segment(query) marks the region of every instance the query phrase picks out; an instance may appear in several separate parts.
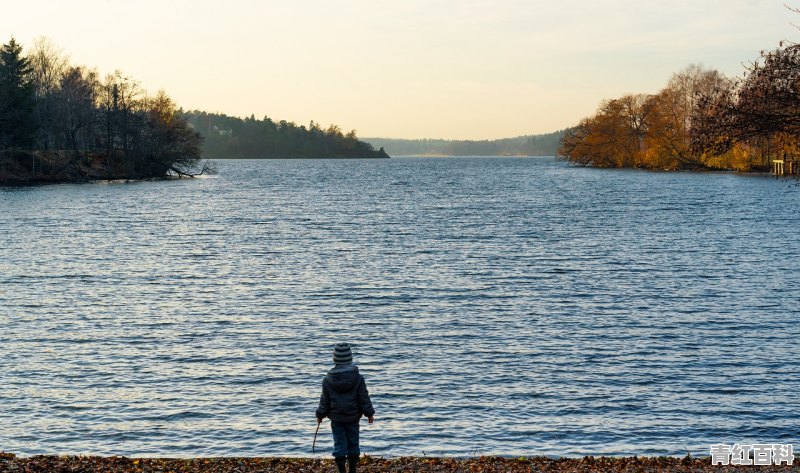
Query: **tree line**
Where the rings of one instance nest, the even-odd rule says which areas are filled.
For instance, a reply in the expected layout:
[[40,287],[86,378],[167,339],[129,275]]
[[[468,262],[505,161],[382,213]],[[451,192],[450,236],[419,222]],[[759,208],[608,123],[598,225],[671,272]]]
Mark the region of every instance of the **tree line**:
[[772,160],[798,156],[800,121],[800,46],[783,44],[773,51],[762,51],[760,58],[748,65],[742,79],[732,79],[715,70],[692,65],[673,75],[664,88],[656,94],[634,94],[602,102],[595,115],[584,119],[564,136],[559,151],[561,157],[576,164],[600,167],[627,167],[670,170],[687,169],[704,169],[749,171],[770,169]]
[[170,97],[163,90],[151,96],[134,80],[118,71],[103,77],[95,70],[71,64],[66,56],[46,39],[38,39],[26,56],[22,47],[14,38],[0,48],[0,181],[67,180],[163,177],[170,175],[190,175],[200,172],[200,147],[203,139],[191,128]]
[[37,39],[28,52],[12,37],[0,50],[0,183],[43,181],[76,181],[96,179],[136,179],[194,175],[213,170],[201,158],[319,157],[334,158],[388,157],[384,151],[358,140],[354,131],[345,134],[336,124],[324,129],[312,121],[309,127],[299,126],[292,122],[238,118],[196,111],[186,112],[179,108],[163,90],[151,95],[134,79],[119,71],[102,76],[95,69],[73,65],[60,49],[44,38]]
[[556,155],[561,140],[567,130],[562,130],[551,133],[536,135],[531,135],[493,140],[455,140],[433,139],[403,139],[381,138],[363,138],[374,146],[379,146],[384,148],[393,155],[431,155],[454,156],[552,156]]
[[382,148],[376,151],[370,144],[358,140],[355,129],[345,134],[337,124],[324,128],[312,120],[308,127],[284,120],[274,121],[268,117],[256,119],[254,115],[244,119],[225,115],[198,111],[189,111],[185,115],[190,126],[204,137],[203,157],[217,159],[232,158],[389,158]]

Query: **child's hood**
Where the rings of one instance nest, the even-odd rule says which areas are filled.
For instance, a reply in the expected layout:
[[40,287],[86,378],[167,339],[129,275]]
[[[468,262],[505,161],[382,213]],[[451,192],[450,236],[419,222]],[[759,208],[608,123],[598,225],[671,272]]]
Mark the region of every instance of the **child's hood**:
[[333,390],[339,392],[348,391],[354,388],[359,383],[360,376],[357,365],[349,364],[347,365],[337,365],[328,372],[326,376],[326,380]]

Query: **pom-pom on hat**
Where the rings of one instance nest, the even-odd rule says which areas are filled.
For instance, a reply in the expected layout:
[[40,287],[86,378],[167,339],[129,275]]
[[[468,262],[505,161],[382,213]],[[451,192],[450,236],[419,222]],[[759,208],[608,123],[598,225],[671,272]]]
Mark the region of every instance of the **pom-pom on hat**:
[[351,348],[349,344],[345,342],[341,342],[336,344],[334,350],[333,356],[333,360],[335,364],[349,364],[353,362],[352,353]]

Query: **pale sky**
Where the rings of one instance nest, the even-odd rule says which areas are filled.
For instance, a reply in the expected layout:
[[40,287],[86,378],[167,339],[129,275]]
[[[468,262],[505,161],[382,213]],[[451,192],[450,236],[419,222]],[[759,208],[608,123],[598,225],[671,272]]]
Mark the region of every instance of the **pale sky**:
[[0,43],[13,36],[26,47],[43,35],[62,48],[74,64],[95,67],[103,74],[119,69],[140,81],[151,93],[163,88],[181,107],[242,116],[268,117],[308,124],[312,119],[326,126],[334,122],[346,131],[356,129],[360,137],[488,139],[549,132],[569,126],[595,111],[600,101],[629,93],[657,93],[671,75],[691,63],[701,63],[730,75],[742,75],[744,62],[758,58],[759,50],[776,48],[781,39],[799,40],[800,14],[788,11],[781,0],[583,0],[565,1],[523,0],[297,0],[162,0],[152,1],[94,0],[27,1],[4,4],[0,21]]

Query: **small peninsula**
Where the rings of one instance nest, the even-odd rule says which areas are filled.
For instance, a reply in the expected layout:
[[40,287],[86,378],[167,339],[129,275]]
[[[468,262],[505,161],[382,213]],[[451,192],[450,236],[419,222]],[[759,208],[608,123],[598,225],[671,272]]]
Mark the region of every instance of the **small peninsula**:
[[354,131],[344,134],[336,124],[324,129],[313,122],[308,128],[284,121],[242,119],[202,112],[184,112],[163,90],[151,95],[135,80],[118,71],[103,77],[94,69],[72,65],[58,48],[45,39],[38,40],[26,54],[14,38],[0,48],[0,185],[103,180],[161,179],[175,177],[190,177],[214,171],[205,158],[389,158],[386,153],[358,140]]
[[60,50],[44,39],[37,41],[27,55],[23,55],[23,47],[12,38],[0,51],[0,184],[24,184],[42,182],[82,182],[101,179],[140,179],[198,175],[210,169],[200,161],[201,137],[189,125],[170,97],[163,90],[151,96],[134,80],[118,71],[101,78],[96,70],[70,64]]
[[184,114],[190,126],[203,137],[202,157],[209,159],[269,159],[292,158],[390,158],[383,148],[375,150],[372,145],[358,139],[355,129],[345,134],[338,125],[332,125],[323,129],[320,124],[312,120],[308,127],[284,120],[274,121],[268,117],[259,120],[253,115],[243,119],[222,114],[199,111],[191,111]]

